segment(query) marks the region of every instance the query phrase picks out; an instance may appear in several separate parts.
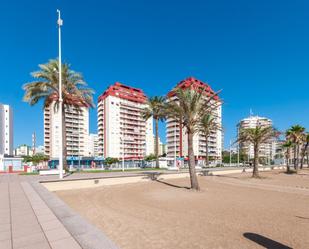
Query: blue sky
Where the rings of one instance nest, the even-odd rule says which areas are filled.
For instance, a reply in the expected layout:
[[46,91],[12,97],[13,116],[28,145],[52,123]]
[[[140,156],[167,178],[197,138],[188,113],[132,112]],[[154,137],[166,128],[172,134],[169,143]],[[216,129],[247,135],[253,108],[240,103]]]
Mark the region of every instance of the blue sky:
[[[223,122],[225,133],[225,146],[235,137],[236,123],[242,118],[248,116],[251,107],[254,113],[271,118],[277,128],[282,130],[296,123],[309,127],[309,2],[296,0],[292,1],[240,0],[231,1],[227,0],[210,1],[204,0],[145,1],[139,0],[125,1],[115,0],[109,1],[91,0],[85,1],[35,0],[31,1],[1,0],[0,28],[1,32],[0,49],[1,58],[0,63],[1,72],[0,81],[0,102],[11,105],[14,110],[15,146],[24,143],[31,144],[31,134],[34,130],[37,134],[38,144],[43,144],[43,120],[42,105],[31,107],[22,101],[23,93],[21,86],[25,83],[31,81],[30,72],[37,70],[37,65],[57,56],[57,8],[61,8],[64,21],[63,32],[63,59],[71,64],[73,69],[83,73],[85,79],[96,92],[95,99],[111,84],[117,81],[143,89],[147,95],[164,95],[177,83],[186,77],[193,76],[211,85],[214,90],[222,89],[221,97],[224,101],[223,112]],[[96,132],[96,110],[92,110],[90,116],[90,132]],[[161,139],[165,140],[164,126],[160,126]]]

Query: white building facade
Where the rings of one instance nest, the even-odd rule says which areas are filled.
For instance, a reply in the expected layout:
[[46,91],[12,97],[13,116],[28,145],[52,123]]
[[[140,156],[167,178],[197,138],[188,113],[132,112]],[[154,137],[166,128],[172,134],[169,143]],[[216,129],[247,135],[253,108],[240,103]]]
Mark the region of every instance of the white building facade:
[[98,143],[99,155],[106,158],[111,157],[120,159],[124,158],[128,160],[138,160],[142,159],[153,151],[153,119],[149,118],[146,122],[142,117],[142,110],[145,108],[147,99],[145,95],[141,89],[130,87],[117,82],[111,86],[99,97],[98,104]]
[[21,145],[17,147],[14,151],[14,155],[17,156],[32,156],[33,154],[33,150],[30,146],[23,144],[25,145]]
[[[188,159],[188,138],[186,132],[186,128],[180,128],[181,126],[179,122],[174,120],[175,119],[168,118],[166,122],[166,129],[167,157],[174,158],[174,157]],[[220,163],[222,160],[222,130],[218,129],[217,131],[211,133],[210,137],[208,139],[208,154],[215,162]],[[197,89],[203,89],[205,92],[205,98],[207,98],[207,94],[214,93],[210,86],[192,77],[190,77],[182,81],[177,84],[176,88],[189,89],[193,91]],[[193,147],[195,158],[203,162],[206,156],[206,138],[202,132],[196,132],[193,137]],[[222,127],[222,104],[218,97],[214,101],[214,105],[216,105],[213,115],[216,119],[216,123],[218,124],[218,127]],[[173,91],[168,93],[167,98],[168,101],[178,101]]]
[[89,134],[88,139],[88,156],[93,157],[97,157],[99,156],[98,143],[98,135],[96,134]]
[[[87,145],[88,147],[89,125],[89,109],[85,107],[79,107],[67,106],[65,109],[66,140],[67,157],[78,156],[87,156],[88,152]],[[44,153],[51,158],[59,158],[59,113],[54,108],[55,102],[53,102],[49,107],[45,108],[44,113]]]
[[8,105],[0,104],[0,154],[3,155],[13,155],[13,112],[12,108]]
[[[273,125],[272,120],[269,119],[264,117],[254,116],[250,116],[250,117],[242,119],[237,126],[238,134],[241,129],[255,128],[258,126],[265,127],[269,127]],[[276,147],[277,142],[274,140],[270,140],[269,143],[265,143],[260,145],[260,157],[264,157],[273,160],[276,153]],[[248,156],[248,160],[254,158],[254,149],[253,144],[249,143],[240,143],[239,146],[241,151]]]

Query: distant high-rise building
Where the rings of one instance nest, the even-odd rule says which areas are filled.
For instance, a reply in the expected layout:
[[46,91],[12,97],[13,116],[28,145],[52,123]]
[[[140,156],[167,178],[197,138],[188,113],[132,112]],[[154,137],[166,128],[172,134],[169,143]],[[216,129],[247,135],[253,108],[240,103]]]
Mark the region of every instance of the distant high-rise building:
[[99,155],[98,146],[98,135],[96,134],[89,134],[88,139],[88,156],[95,157],[97,157]]
[[[158,137],[159,148],[158,149],[158,155],[161,156],[166,153],[166,145],[162,143],[160,137]],[[155,136],[153,136],[154,146],[153,144],[153,149],[152,153],[148,153],[151,154],[155,154],[155,147],[156,145]]]
[[106,157],[122,158],[129,159],[142,159],[153,151],[153,119],[149,118],[146,122],[142,117],[142,111],[146,104],[147,98],[141,89],[130,87],[117,82],[109,87],[99,98],[98,103],[98,136],[99,140],[98,144],[99,148],[99,155]]
[[32,156],[33,154],[33,152],[32,147],[25,144],[18,146],[14,151],[14,155],[17,156]]
[[[272,126],[272,120],[269,119],[264,117],[255,116],[251,116],[251,112],[250,111],[250,116],[247,118],[242,119],[237,126],[237,133],[239,133],[239,130],[244,129],[251,128],[255,128],[258,126],[264,127],[268,127]],[[275,154],[276,142],[274,139],[273,139],[267,143],[261,144],[260,147],[260,157],[271,158],[272,160]],[[244,143],[240,143],[240,151],[248,156],[249,159],[254,158],[254,149],[253,144],[246,142]]]
[[[67,156],[87,156],[88,152],[87,145],[88,147],[89,125],[89,110],[85,107],[81,107],[67,106],[65,110],[66,142]],[[51,102],[53,103],[44,110],[44,153],[51,158],[59,158],[59,112],[56,112],[54,106],[56,102]]]
[[[178,157],[188,157],[188,142],[187,135],[185,127],[181,128],[179,122],[172,118],[168,118],[166,122],[166,131],[167,153],[167,157],[174,157],[175,155]],[[222,157],[222,133],[221,129],[212,132],[208,140],[208,155],[218,162],[220,162]],[[205,91],[204,98],[214,93],[210,86],[192,77],[190,77],[182,81],[177,84],[176,88],[187,89],[191,89],[192,91],[201,90]],[[194,134],[193,141],[193,146],[194,154],[196,158],[204,159],[206,155],[206,138],[202,132],[198,132]],[[222,106],[221,102],[219,98],[215,98],[212,103],[215,107],[213,114],[219,127],[222,127]],[[178,100],[174,91],[170,91],[167,96],[167,101],[175,101],[177,104]]]
[[13,112],[12,108],[8,105],[0,104],[0,154],[5,155],[13,155]]

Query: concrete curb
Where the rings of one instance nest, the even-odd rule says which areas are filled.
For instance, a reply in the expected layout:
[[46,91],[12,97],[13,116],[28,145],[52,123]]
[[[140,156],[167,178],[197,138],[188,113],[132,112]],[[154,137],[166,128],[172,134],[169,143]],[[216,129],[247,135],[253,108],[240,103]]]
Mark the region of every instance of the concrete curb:
[[56,216],[79,244],[81,245],[83,249],[118,249],[115,243],[110,240],[103,232],[94,226],[89,223],[77,213],[69,207],[53,193],[49,191],[38,182],[31,182],[32,186],[42,199],[53,212]]

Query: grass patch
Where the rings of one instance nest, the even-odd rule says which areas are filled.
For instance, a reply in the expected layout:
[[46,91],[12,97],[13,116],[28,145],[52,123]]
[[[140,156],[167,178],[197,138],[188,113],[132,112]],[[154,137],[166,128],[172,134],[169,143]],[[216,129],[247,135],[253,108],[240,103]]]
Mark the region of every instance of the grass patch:
[[22,172],[20,173],[18,174],[20,175],[39,175],[39,172]]
[[[112,170],[111,169],[107,170],[101,169],[97,169],[99,170],[84,170],[72,172],[73,173],[103,173],[118,172],[122,172],[122,169],[118,169]],[[143,169],[126,169],[123,171],[128,172],[147,171],[151,171],[166,170],[161,168],[160,169],[152,168],[145,168]]]

